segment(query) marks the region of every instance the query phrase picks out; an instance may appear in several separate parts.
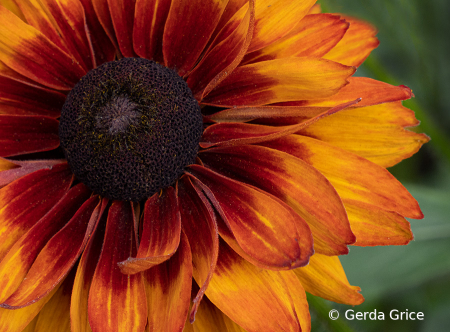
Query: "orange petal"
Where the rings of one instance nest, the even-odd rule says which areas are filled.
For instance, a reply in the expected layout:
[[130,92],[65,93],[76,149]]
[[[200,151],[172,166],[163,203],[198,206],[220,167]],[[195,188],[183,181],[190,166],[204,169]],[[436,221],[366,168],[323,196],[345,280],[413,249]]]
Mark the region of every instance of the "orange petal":
[[[227,4],[223,12],[219,22],[211,38],[210,37],[210,42],[211,42],[216,38],[219,33],[221,33],[224,26],[228,24],[230,20],[243,6],[247,6],[248,0],[228,0]],[[232,20],[234,21],[238,21],[238,19],[236,16],[236,20]],[[235,24],[236,26],[236,22],[232,22],[234,26]],[[244,16],[243,14],[242,17]]]
[[409,222],[405,218],[394,212],[388,212],[373,205],[364,203],[357,201],[346,199],[344,204],[348,214],[352,230],[356,236],[357,242],[353,245],[362,246],[389,245],[407,245],[413,238]]
[[276,270],[283,269],[290,269],[307,264],[309,256],[313,253],[312,244],[312,237],[308,226],[291,208],[267,194],[243,183],[227,178],[198,165],[190,165],[189,170],[195,177],[195,183],[200,186],[226,223],[241,247],[244,251],[262,264]]
[[[100,209],[99,198],[95,196],[86,201],[67,224],[57,233],[51,238],[36,258],[23,281],[17,289],[1,306],[8,308],[20,308],[35,302],[47,294],[65,277],[81,254],[90,235],[98,219],[98,214]],[[71,251],[66,249],[71,247]]]
[[51,169],[55,165],[60,164],[65,162],[65,160],[51,159],[53,160],[32,160],[28,161],[14,160],[8,160],[0,157],[0,188],[1,188],[12,182],[17,179],[34,172],[43,169]]
[[58,121],[49,117],[43,116],[30,116],[8,115],[0,115],[0,143],[1,141],[0,152],[0,156],[13,156],[23,154],[46,151],[54,149],[59,146],[58,127]]
[[215,273],[206,292],[207,298],[225,314],[244,329],[250,332],[269,331],[300,331],[300,325],[294,303],[285,280],[281,272],[259,269],[243,259],[224,243],[221,242],[219,258]]
[[361,98],[361,101],[358,105],[358,107],[368,106],[383,103],[408,99],[412,97],[411,89],[403,85],[395,86],[376,80],[364,77],[352,77],[348,78],[349,84],[343,87],[337,94],[323,99],[313,100],[307,100],[295,102],[284,103],[284,105],[297,106],[315,106],[330,107],[353,100],[357,98]]
[[313,166],[323,174],[331,183],[335,188],[342,199],[351,199],[374,205],[387,211],[394,211],[406,217],[419,219],[424,217],[416,201],[400,182],[385,169],[367,160],[356,155],[321,141],[298,135],[292,135],[278,140],[264,143],[264,145],[278,150],[284,151],[301,159]]
[[188,177],[183,177],[178,183],[180,212],[183,229],[189,241],[192,253],[193,273],[196,279],[201,287],[193,301],[193,305],[190,316],[190,321],[193,321],[197,310],[214,272],[217,260],[219,247],[218,230],[214,214],[210,205],[206,198],[201,192],[197,193]]
[[214,41],[212,49],[208,50],[200,62],[193,71],[189,75],[187,82],[197,99],[201,100],[222,81],[238,66],[246,53],[252,39],[254,28],[254,1],[250,0],[247,12],[237,27],[222,40]]
[[134,23],[135,9],[135,0],[107,0],[108,2],[109,11],[112,22],[119,47],[121,52],[124,57],[134,57],[135,55],[133,47],[133,39],[132,41]]
[[210,126],[205,129],[199,145],[204,148],[214,146],[228,146],[245,145],[259,143],[269,141],[295,133],[309,126],[319,120],[342,110],[359,102],[359,98],[357,100],[331,108],[310,118],[305,121],[293,125],[276,127],[241,123],[221,123]]
[[94,54],[94,68],[106,62],[113,61],[115,56],[116,51],[113,43],[109,40],[108,36],[104,30],[97,16],[95,11],[93,2],[90,0],[80,0],[81,5],[82,4],[86,18],[87,30],[89,33],[90,42],[92,46]]
[[413,112],[403,107],[400,102],[395,102],[371,106],[358,108],[348,109],[334,116],[315,123],[299,132],[304,135],[316,138],[327,142],[363,157],[375,163],[384,167],[389,167],[394,165],[406,158],[408,158],[417,152],[423,144],[429,141],[429,137],[424,134],[416,133],[403,128],[405,125],[410,126],[418,124]]
[[84,185],[79,184],[66,193],[60,201],[40,220],[23,236],[15,244],[6,255],[0,264],[0,303],[4,302],[18,287],[24,279],[37,256],[51,238],[68,222],[81,206],[89,197],[91,193]]
[[43,34],[34,28],[26,24],[16,16],[4,8],[0,6],[0,16],[2,23],[0,30],[0,60],[17,72],[41,84],[55,89],[66,90],[70,90],[86,72],[71,57],[52,42]]
[[[23,331],[34,319],[37,324],[37,318],[35,318],[39,313],[44,306],[58,290],[59,285],[53,289],[49,294],[40,300],[24,308],[18,309],[13,310],[9,309],[0,308],[0,331],[5,332],[12,332]],[[34,332],[34,328],[32,331]]]
[[321,57],[329,51],[341,40],[348,28],[349,24],[337,15],[323,14],[317,15],[308,15],[298,22],[295,27],[284,36],[273,43],[260,50],[247,54],[243,60],[243,64],[258,62],[289,57],[299,57],[310,56]]
[[12,12],[17,16],[21,18],[25,23],[26,21],[26,20],[16,1],[17,0],[0,0],[0,5],[4,7]]
[[342,65],[335,62],[313,57],[304,57],[300,58],[288,58],[265,61],[238,67],[216,88],[206,97],[203,103],[225,107],[229,107],[245,105],[259,105],[303,99],[315,99],[327,97],[336,93],[347,84],[347,78],[354,73],[355,68]]
[[302,332],[307,332],[311,331],[311,318],[309,310],[309,306],[306,295],[305,291],[301,283],[298,279],[293,271],[282,271],[280,273],[284,280],[289,291],[291,297],[294,304],[295,310],[300,323]]
[[364,300],[363,296],[359,293],[360,288],[355,286],[351,286],[348,281],[338,257],[316,254],[311,257],[310,264],[307,266],[293,270],[307,292],[334,302],[355,305],[361,304]]
[[145,0],[137,0],[136,4],[134,24],[133,35],[133,43],[136,54],[143,58],[152,59],[159,62],[163,62],[162,47],[162,43],[164,28],[172,1],[160,0],[151,1]]
[[81,257],[77,270],[72,290],[70,311],[71,321],[71,332],[92,332],[88,319],[88,300],[90,288],[96,267],[98,261],[101,253],[106,226],[107,214],[105,211],[109,200],[103,197],[100,213],[101,215],[96,227],[93,232]]
[[63,94],[49,89],[33,87],[22,83],[14,79],[0,76],[0,114],[25,115],[41,115],[55,118],[59,117],[66,98]]
[[148,321],[149,331],[155,332],[166,331],[181,331],[188,315],[189,305],[191,295],[192,277],[192,260],[190,247],[186,236],[182,233],[179,249],[169,260],[156,266],[150,270],[146,270],[143,274],[147,297],[148,313]]
[[223,313],[213,304],[206,298],[202,302],[202,304],[199,308],[195,321],[192,325],[188,322],[187,323],[185,329],[191,325],[192,331],[199,332],[209,332],[213,331],[222,332],[247,332],[244,329],[234,322],[227,316]]
[[318,14],[322,13],[321,6],[320,4],[316,4],[312,6],[309,11],[308,14]]
[[320,172],[301,160],[283,152],[256,146],[240,146],[229,148],[210,149],[200,153],[200,157],[205,166],[211,168],[218,173],[257,187],[279,198],[293,208],[295,212],[303,218],[311,229],[314,240],[314,249],[318,252],[329,255],[348,254],[347,244],[355,243],[355,237],[351,231],[346,212],[339,196],[329,182]]
[[166,67],[175,68],[180,76],[184,76],[194,66],[205,47],[217,25],[224,10],[227,4],[228,0],[212,0],[208,1],[198,0],[172,0],[172,2],[165,27],[163,37],[163,53]]
[[73,179],[68,165],[65,163],[53,166],[51,169],[40,170],[25,176],[11,183],[0,190],[0,261],[6,254],[15,243],[59,201],[66,191],[68,191]]
[[51,332],[70,331],[70,317],[69,313],[71,294],[75,272],[75,268],[66,278],[56,292],[40,311],[35,327],[34,332]]
[[116,263],[136,254],[136,244],[134,236],[133,217],[133,211],[130,202],[115,201],[109,210],[104,243],[101,255],[97,265],[90,289],[88,304],[89,322],[93,332],[108,331],[112,332],[127,331],[134,331],[139,332],[144,331],[147,320],[147,307],[144,283],[141,274],[127,275],[122,273]]
[[176,251],[180,242],[181,222],[176,193],[172,186],[162,190],[161,196],[158,192],[146,201],[143,215],[143,229],[140,243],[136,258],[128,257],[128,259],[118,264],[122,272],[128,274],[132,274],[146,270],[169,259]]
[[379,45],[379,40],[374,36],[377,34],[377,30],[373,26],[366,22],[348,16],[344,16],[345,20],[350,23],[350,26],[346,33],[339,43],[329,52],[323,57],[346,65],[359,67],[369,55],[371,51]]

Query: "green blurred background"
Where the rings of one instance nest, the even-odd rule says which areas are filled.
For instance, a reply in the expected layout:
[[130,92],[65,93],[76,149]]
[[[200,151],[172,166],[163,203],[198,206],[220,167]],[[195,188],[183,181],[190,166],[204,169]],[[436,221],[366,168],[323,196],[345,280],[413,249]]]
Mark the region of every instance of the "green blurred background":
[[[322,11],[343,13],[367,20],[378,28],[380,45],[358,70],[357,75],[370,77],[396,85],[403,84],[411,87],[416,97],[403,104],[414,110],[421,123],[418,131],[427,133],[432,139],[415,156],[389,169],[410,191],[418,201],[425,215],[424,220],[410,220],[415,238],[408,246],[371,247],[351,247],[350,254],[341,258],[350,283],[361,287],[366,300],[362,305],[355,307],[337,304],[310,296],[313,331],[418,331],[423,332],[450,331],[450,108],[450,19],[450,0],[321,0]],[[349,321],[342,317],[347,309],[364,312],[375,310],[385,312],[385,321]],[[392,309],[424,312],[424,321],[393,321],[388,316]],[[335,321],[330,320],[327,313],[333,308],[339,310],[340,318]]]

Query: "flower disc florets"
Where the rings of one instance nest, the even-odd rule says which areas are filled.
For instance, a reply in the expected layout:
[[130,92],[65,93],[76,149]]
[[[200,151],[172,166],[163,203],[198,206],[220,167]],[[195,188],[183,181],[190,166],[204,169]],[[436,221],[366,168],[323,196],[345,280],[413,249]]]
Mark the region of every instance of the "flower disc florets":
[[63,107],[60,121],[59,134],[62,147],[71,168],[77,178],[95,192],[110,199],[137,201],[145,199],[161,189],[171,185],[180,177],[184,168],[195,160],[202,131],[202,118],[199,106],[184,80],[173,71],[150,60],[135,58],[126,58],[121,60],[106,63],[90,72],[81,79],[69,94]]

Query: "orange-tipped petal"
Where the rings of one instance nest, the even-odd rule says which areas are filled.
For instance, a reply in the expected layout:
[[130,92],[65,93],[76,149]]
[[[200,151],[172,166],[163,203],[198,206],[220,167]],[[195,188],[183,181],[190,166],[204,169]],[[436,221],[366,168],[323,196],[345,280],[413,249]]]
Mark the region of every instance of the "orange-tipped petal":
[[134,57],[135,53],[133,47],[133,42],[132,37],[133,33],[135,10],[135,0],[107,0],[108,4],[109,11],[112,23],[115,33],[120,51],[124,57]]
[[71,332],[92,332],[89,324],[88,315],[88,305],[89,291],[97,264],[101,253],[104,237],[106,225],[107,215],[105,212],[109,203],[108,199],[103,198],[99,217],[99,221],[90,238],[79,262],[72,290],[71,299],[70,315],[71,317]]
[[359,99],[331,108],[310,118],[303,122],[288,126],[282,126],[278,127],[258,125],[242,123],[220,123],[210,126],[204,130],[203,135],[201,139],[200,146],[204,148],[215,146],[230,146],[254,144],[272,140],[286,136],[297,132],[328,116],[336,113],[348,107],[358,103],[361,100]]
[[43,116],[0,115],[0,156],[4,157],[30,153],[46,151],[54,149],[59,146],[58,127],[58,121],[49,117]]
[[[18,309],[13,310],[9,309],[0,308],[0,331],[5,332],[12,332],[23,331],[29,325],[33,327],[32,323],[37,323],[38,317],[36,317],[45,305],[57,291],[59,287],[55,287],[50,293],[40,300],[24,308]],[[32,331],[26,331],[29,332],[35,332],[34,328]]]
[[84,185],[79,184],[66,193],[56,205],[23,236],[14,245],[0,263],[0,303],[4,302],[18,287],[24,279],[37,256],[51,238],[68,222],[81,206],[89,197],[91,193]]
[[161,194],[157,193],[147,200],[143,214],[143,229],[139,247],[136,258],[128,257],[128,259],[119,263],[119,267],[123,273],[132,274],[146,270],[169,259],[176,251],[180,241],[181,223],[176,192],[173,186],[163,190]]
[[197,99],[201,100],[233,71],[240,63],[246,53],[252,39],[254,28],[254,0],[251,0],[246,14],[235,30],[226,35],[225,39],[215,42],[212,49],[208,50],[206,54],[201,61],[189,75],[187,82]]
[[305,99],[305,100],[322,98],[330,96],[336,93],[347,84],[347,79],[355,72],[355,68],[342,65],[332,61],[311,57],[305,57],[297,58],[293,57],[260,62],[242,66],[237,68],[205,98],[204,103],[224,107],[247,105],[255,106],[274,103]]
[[258,62],[289,57],[297,57],[310,56],[321,57],[329,51],[341,40],[348,28],[349,24],[338,15],[324,14],[318,15],[307,15],[286,35],[273,43],[260,50],[247,54],[243,60],[243,64]]
[[2,24],[0,27],[0,60],[17,72],[41,84],[55,89],[66,90],[70,90],[86,72],[71,57],[52,42],[43,34],[34,28],[28,25],[16,16],[4,8],[0,6],[0,17]]
[[129,202],[115,201],[109,209],[104,243],[91,285],[89,293],[88,307],[89,321],[92,331],[96,332],[111,331],[109,332],[130,331],[140,332],[144,331],[147,320],[147,305],[144,282],[141,274],[128,275],[121,273],[117,263],[137,254],[136,243],[134,236],[133,217],[134,212]]
[[241,146],[229,148],[209,149],[199,154],[204,165],[222,174],[257,187],[277,197],[292,207],[309,225],[314,239],[314,249],[318,252],[329,255],[348,254],[347,244],[355,243],[355,237],[351,231],[346,212],[339,196],[327,179],[317,170],[301,160],[283,152],[256,146]]
[[298,135],[292,135],[278,140],[264,143],[265,146],[287,152],[307,162],[321,172],[332,184],[342,199],[351,199],[374,205],[387,211],[394,211],[408,218],[421,219],[423,215],[417,202],[400,182],[385,169],[363,158],[339,148],[318,140]]
[[166,22],[170,7],[172,1],[160,0],[153,1],[143,0],[137,0],[136,5],[133,34],[133,43],[135,52],[142,58],[151,59],[159,62],[163,62],[162,47],[164,27]]
[[[19,308],[33,303],[46,295],[65,277],[81,254],[90,235],[98,219],[98,215],[100,208],[99,198],[96,195],[85,202],[65,226],[51,238],[36,258],[23,281],[14,293],[0,305],[7,308]],[[71,251],[66,249],[71,247]]]
[[195,176],[195,184],[200,186],[226,223],[241,247],[244,251],[262,264],[275,270],[290,269],[307,264],[309,257],[313,252],[312,238],[308,225],[290,207],[279,201],[269,195],[241,182],[236,181],[218,174],[204,167],[192,164],[187,170]]
[[316,254],[311,257],[310,264],[307,266],[293,270],[293,271],[299,279],[306,291],[314,295],[319,296],[328,300],[340,303],[355,305],[361,304],[364,300],[363,296],[359,292],[360,288],[356,286],[351,286],[348,281],[343,268],[337,256],[328,256]]
[[108,37],[99,20],[95,11],[93,2],[90,0],[79,0],[83,6],[86,18],[86,23],[89,34],[90,42],[92,46],[94,54],[94,68],[106,62],[113,61],[115,56],[116,51],[114,46]]
[[294,303],[282,272],[259,269],[242,258],[223,242],[220,243],[219,258],[214,276],[206,292],[207,298],[225,314],[244,329],[250,332],[271,331],[301,331],[300,324]]
[[349,217],[351,227],[356,237],[356,242],[354,245],[360,246],[391,245],[406,245],[414,238],[411,230],[410,223],[402,216],[394,212],[385,211],[376,206],[358,201],[347,199],[343,201]]
[[316,138],[354,153],[384,167],[392,166],[416,153],[424,143],[429,142],[429,136],[404,129],[404,126],[413,126],[418,124],[412,111],[402,106],[400,102],[392,102],[383,104],[358,108],[348,109],[335,116],[313,124],[299,132],[304,135]]
[[178,183],[179,201],[182,225],[185,233],[189,241],[192,253],[193,271],[195,278],[201,287],[193,301],[190,317],[190,321],[193,321],[197,310],[214,272],[217,260],[219,247],[218,230],[213,211],[209,203],[202,193],[196,191],[188,177],[183,177]]
[[198,0],[172,0],[172,2],[165,26],[163,37],[163,53],[166,67],[175,68],[180,76],[183,76],[190,71],[198,59],[208,42],[219,21],[222,14],[227,4],[228,0],[212,0],[208,1]]
[[190,247],[186,236],[182,232],[180,245],[176,253],[167,261],[143,272],[145,288],[146,288],[148,312],[148,323],[149,331],[153,332],[168,331],[181,331],[183,327],[188,314],[192,283],[192,260]]
[[73,180],[73,178],[68,165],[66,163],[53,166],[52,169],[40,170],[25,176],[0,189],[0,261],[15,243],[59,201],[66,191],[68,191]]
[[66,96],[61,93],[48,89],[31,86],[24,84],[16,79],[0,76],[0,114],[23,115],[41,115],[56,118],[60,116],[62,107],[64,103]]
[[345,20],[350,23],[350,26],[346,33],[339,43],[329,52],[323,57],[346,65],[359,67],[369,55],[371,51],[379,45],[379,40],[374,36],[377,34],[377,30],[367,22],[350,17],[344,16]]
[[70,331],[70,317],[69,313],[71,297],[71,293],[75,274],[75,270],[72,270],[62,283],[56,292],[40,311],[35,327],[34,332],[51,332]]

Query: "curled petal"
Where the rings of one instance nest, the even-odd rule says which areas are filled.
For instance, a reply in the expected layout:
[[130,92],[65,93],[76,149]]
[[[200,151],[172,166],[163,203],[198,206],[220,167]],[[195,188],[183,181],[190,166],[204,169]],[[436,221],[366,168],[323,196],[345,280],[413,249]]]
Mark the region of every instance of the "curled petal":
[[109,210],[103,247],[93,278],[89,293],[88,308],[89,322],[93,332],[108,331],[114,332],[125,331],[133,331],[140,332],[144,331],[147,320],[147,304],[142,274],[127,275],[122,273],[117,265],[118,262],[122,261],[128,257],[136,255],[136,244],[134,236],[133,217],[134,212],[129,202],[114,201]]
[[0,156],[13,156],[23,154],[46,151],[54,149],[59,146],[58,127],[58,121],[49,117],[43,116],[30,116],[8,115],[0,115],[0,143],[1,141],[0,152]]
[[250,186],[223,176],[197,165],[191,165],[188,172],[194,176],[195,184],[201,188],[224,220],[239,244],[244,251],[262,264],[276,270],[283,269],[290,269],[307,264],[309,257],[313,252],[312,245],[312,237],[308,226],[292,209],[269,195]]
[[314,295],[319,296],[328,300],[340,303],[355,305],[361,304],[364,300],[363,296],[359,292],[360,288],[349,284],[344,271],[338,257],[336,256],[327,256],[316,254],[311,257],[310,263],[308,266],[297,269],[293,271],[299,279],[306,291]]
[[119,267],[123,273],[132,274],[148,269],[169,259],[176,251],[180,242],[181,223],[176,191],[171,187],[163,190],[161,195],[157,193],[147,200],[144,210],[143,221],[143,229],[140,243],[136,258],[128,257],[128,259],[119,263]]
[[346,66],[325,59],[310,57],[297,58],[293,57],[266,61],[245,65],[237,68],[205,98],[204,103],[222,107],[229,107],[246,105],[257,106],[267,104],[297,100],[305,100],[322,98],[330,96],[336,93],[347,84],[347,79],[355,72],[355,68]]

